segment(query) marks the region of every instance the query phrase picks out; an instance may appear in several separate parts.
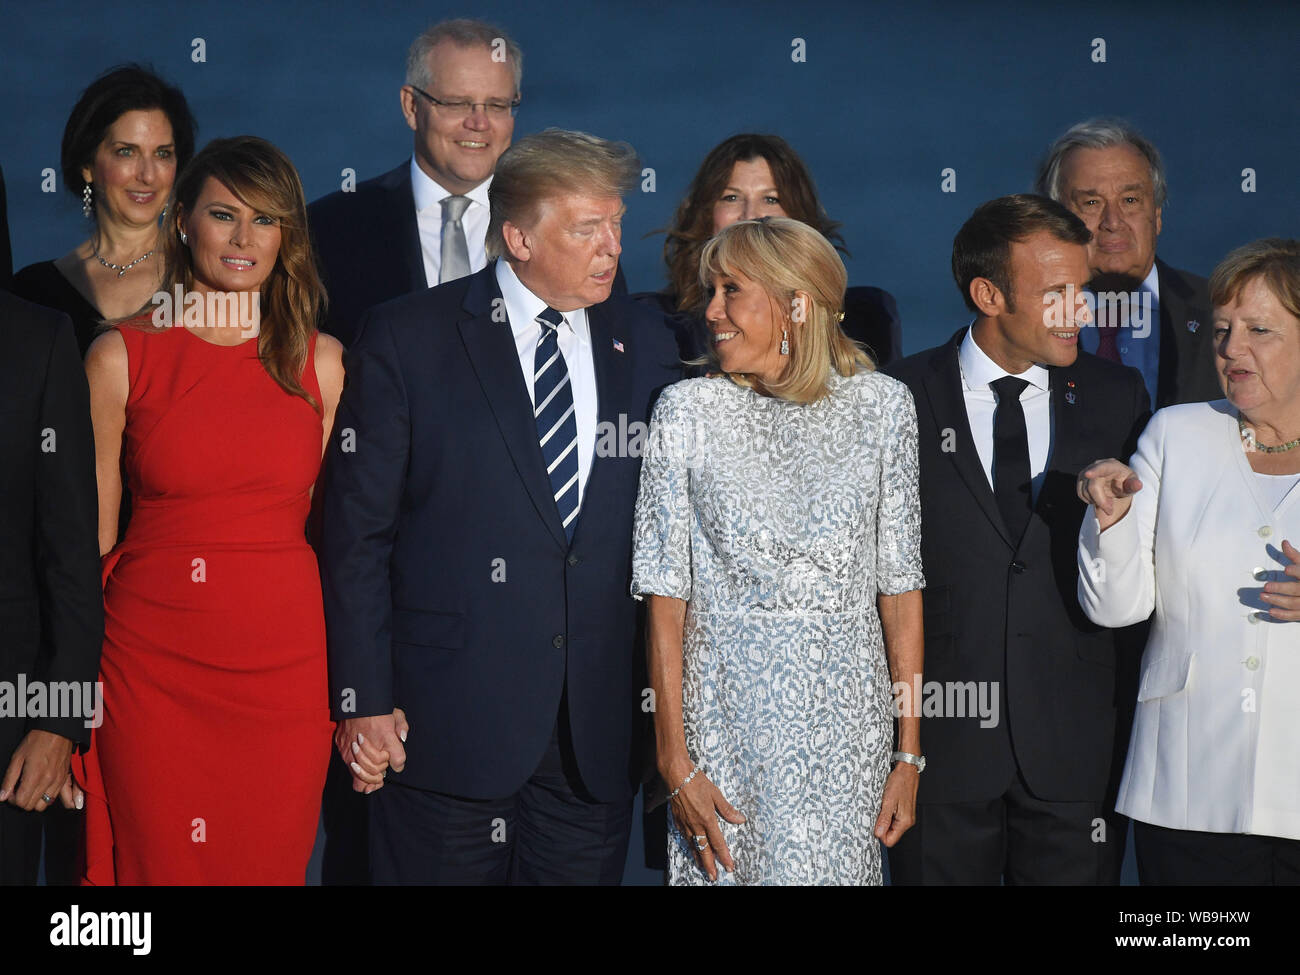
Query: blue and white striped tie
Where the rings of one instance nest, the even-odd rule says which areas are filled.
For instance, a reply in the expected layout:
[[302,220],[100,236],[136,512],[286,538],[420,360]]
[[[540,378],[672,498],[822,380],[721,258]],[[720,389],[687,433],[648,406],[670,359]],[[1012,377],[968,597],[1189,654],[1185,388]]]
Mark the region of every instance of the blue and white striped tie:
[[535,418],[543,457],[550,480],[553,495],[568,541],[572,541],[579,509],[579,472],[577,431],[573,393],[564,357],[559,347],[557,329],[564,319],[560,312],[548,307],[535,319],[542,329],[535,354],[534,377]]

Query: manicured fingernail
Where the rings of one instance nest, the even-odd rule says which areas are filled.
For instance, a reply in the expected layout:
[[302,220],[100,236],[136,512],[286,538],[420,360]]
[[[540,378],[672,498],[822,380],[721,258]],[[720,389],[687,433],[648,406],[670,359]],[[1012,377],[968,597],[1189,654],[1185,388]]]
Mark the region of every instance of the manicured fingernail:
[[357,742],[353,742],[351,746],[354,754],[359,754],[361,749]]
[[84,795],[79,794],[75,799],[74,804],[76,809],[80,810],[84,808]]
[[352,762],[351,765],[352,770],[358,774],[364,774],[362,769],[357,762]]
[[358,733],[357,737],[357,741],[363,744],[365,740],[363,734],[359,733]]
[[400,739],[404,744],[407,739],[407,731],[403,730],[400,734]]

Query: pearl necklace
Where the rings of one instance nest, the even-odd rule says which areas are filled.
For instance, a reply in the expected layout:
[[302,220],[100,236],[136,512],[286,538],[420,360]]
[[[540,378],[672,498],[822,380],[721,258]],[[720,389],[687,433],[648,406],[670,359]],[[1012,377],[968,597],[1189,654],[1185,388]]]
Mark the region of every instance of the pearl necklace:
[[149,258],[156,252],[156,248],[151,250],[145,254],[125,265],[120,265],[107,261],[101,257],[98,251],[97,243],[94,247],[94,255],[98,262],[105,267],[117,271],[119,279],[133,267]]
[[1294,439],[1284,444],[1273,446],[1265,446],[1260,444],[1255,440],[1253,431],[1248,427],[1244,418],[1239,414],[1238,418],[1239,430],[1243,439],[1249,441],[1250,448],[1269,454],[1286,452],[1300,445],[1300,438]]

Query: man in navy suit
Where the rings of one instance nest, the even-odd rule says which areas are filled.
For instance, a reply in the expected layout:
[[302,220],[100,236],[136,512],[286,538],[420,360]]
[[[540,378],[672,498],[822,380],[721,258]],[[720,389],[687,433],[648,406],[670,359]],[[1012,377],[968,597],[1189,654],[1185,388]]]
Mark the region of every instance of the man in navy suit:
[[394,169],[356,186],[354,191],[336,191],[309,206],[309,222],[330,300],[326,330],[350,346],[361,314],[372,305],[481,270],[486,265],[485,240],[489,217],[488,194],[496,162],[511,142],[522,77],[522,54],[517,44],[499,28],[477,21],[458,19],[435,24],[416,38],[408,54],[405,83],[400,90],[401,111],[414,136],[414,154]]
[[[489,197],[495,163],[510,144],[521,93],[523,54],[514,40],[497,27],[477,20],[456,19],[435,24],[417,37],[410,48],[400,99],[403,117],[414,134],[413,156],[388,172],[357,185],[354,190],[332,192],[309,206],[309,224],[330,302],[325,330],[350,347],[363,312],[375,304],[480,271],[487,265],[486,237],[490,214]],[[615,279],[614,294],[625,294],[628,290],[620,268]]]
[[370,792],[372,877],[378,883],[619,883],[626,855],[633,793],[641,777],[645,679],[635,603],[629,596],[632,520],[645,427],[657,391],[680,376],[675,344],[661,317],[621,297],[610,299],[619,254],[623,195],[638,183],[639,167],[631,147],[552,128],[522,140],[500,158],[492,188],[488,252],[496,259],[478,274],[375,307],[362,319],[325,473],[321,559],[338,749],[352,769],[356,790]]
[[[96,525],[95,456],[88,387],[70,320],[63,314],[21,300],[0,289],[0,333],[6,352],[0,363],[0,407],[6,419],[0,426],[0,454],[6,466],[0,489],[0,619],[0,678],[9,698],[0,710],[0,884],[36,884],[41,853],[42,812],[56,805],[81,808],[81,794],[68,775],[70,754],[88,747],[103,634],[103,610]],[[46,691],[39,700],[23,692],[23,686]]]
[[1087,248],[1094,293],[1124,296],[1119,307],[1111,300],[1098,302],[1095,327],[1083,330],[1080,349],[1140,370],[1155,408],[1222,398],[1213,348],[1212,310],[1206,278],[1171,267],[1156,256],[1168,186],[1158,149],[1124,120],[1101,118],[1075,124],[1053,143],[1039,170],[1036,190],[1073,210],[1094,234]]
[[[522,76],[522,54],[517,44],[499,28],[477,21],[460,19],[441,22],[422,32],[410,46],[400,100],[403,118],[414,134],[412,156],[387,173],[316,200],[309,208],[309,225],[329,297],[328,319],[322,328],[351,347],[361,315],[373,305],[482,270],[487,262],[485,243],[489,212],[489,189],[496,163],[511,141]],[[322,881],[329,885],[366,883],[368,876],[368,811],[360,796],[352,792],[346,767],[332,763],[324,792],[322,813],[325,837],[322,859]]]

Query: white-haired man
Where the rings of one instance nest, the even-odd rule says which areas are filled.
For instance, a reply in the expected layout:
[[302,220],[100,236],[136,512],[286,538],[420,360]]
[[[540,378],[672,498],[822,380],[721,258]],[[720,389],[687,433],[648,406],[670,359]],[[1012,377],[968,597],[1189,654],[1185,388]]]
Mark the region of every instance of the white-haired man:
[[1171,267],[1155,256],[1167,194],[1167,181],[1158,149],[1124,120],[1100,118],[1075,124],[1053,143],[1039,169],[1036,191],[1065,205],[1082,218],[1094,235],[1088,248],[1093,292],[1097,299],[1096,327],[1083,330],[1081,349],[1136,368],[1142,373],[1154,407],[1222,398],[1211,346],[1212,325],[1207,281],[1203,277]]

